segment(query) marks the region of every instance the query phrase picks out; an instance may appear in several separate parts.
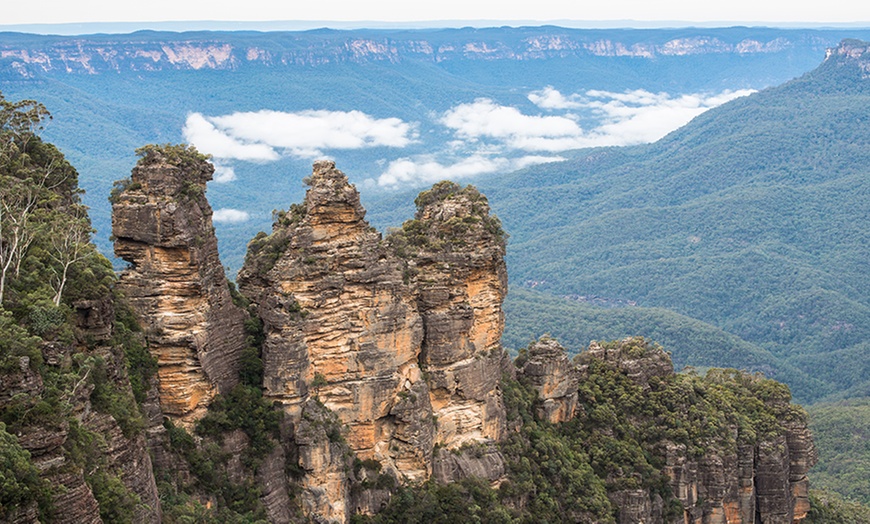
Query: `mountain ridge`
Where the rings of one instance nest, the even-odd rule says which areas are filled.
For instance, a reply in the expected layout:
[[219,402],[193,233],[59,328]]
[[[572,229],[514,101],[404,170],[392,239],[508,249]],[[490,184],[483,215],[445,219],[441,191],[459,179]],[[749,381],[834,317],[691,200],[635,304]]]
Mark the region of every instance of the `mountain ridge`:
[[[562,295],[594,295],[672,309],[718,326],[785,359],[843,349],[860,343],[866,334],[867,289],[863,278],[864,200],[868,157],[866,104],[870,91],[865,70],[867,44],[845,41],[814,71],[790,82],[714,108],[654,144],[632,148],[592,150],[580,154],[577,159],[522,171],[495,182],[480,180],[512,234],[512,251],[508,258],[515,284],[535,283],[536,289]],[[818,398],[834,391],[797,392],[799,398]]]
[[[46,36],[18,33],[0,33],[0,64],[24,77],[32,76],[36,71],[96,74],[102,72],[128,70],[154,71],[166,68],[191,69],[234,69],[250,64],[273,65],[323,65],[334,61],[365,62],[373,60],[395,61],[421,59],[437,62],[460,59],[485,60],[530,60],[574,56],[654,58],[706,54],[731,54],[742,55],[796,52],[803,46],[819,52],[830,45],[832,32],[842,38],[843,31],[751,28],[669,29],[652,30],[638,29],[595,30],[541,26],[514,28],[475,28],[428,30],[343,30],[321,29],[298,32],[277,32],[273,33],[204,31],[178,33],[144,30],[125,35]],[[848,31],[859,36],[862,30]]]

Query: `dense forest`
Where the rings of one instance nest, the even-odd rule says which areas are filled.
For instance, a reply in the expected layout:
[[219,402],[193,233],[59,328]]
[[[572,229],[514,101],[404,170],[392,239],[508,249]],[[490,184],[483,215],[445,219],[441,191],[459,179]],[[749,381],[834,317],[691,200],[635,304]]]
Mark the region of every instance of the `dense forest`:
[[[712,109],[653,145],[588,151],[575,160],[530,169],[482,184],[511,237],[508,261],[513,285],[609,307],[629,305],[664,308],[711,325],[767,353],[767,370],[791,385],[797,399],[807,401],[867,394],[867,330],[870,323],[866,274],[867,216],[868,115],[870,87],[858,60],[836,52],[817,69],[793,81]],[[553,330],[554,336],[584,338],[588,332],[571,333],[574,324],[563,322]],[[727,364],[760,370],[752,357]],[[717,365],[717,355],[707,361],[679,361],[696,365]],[[621,314],[633,315],[629,306]]]

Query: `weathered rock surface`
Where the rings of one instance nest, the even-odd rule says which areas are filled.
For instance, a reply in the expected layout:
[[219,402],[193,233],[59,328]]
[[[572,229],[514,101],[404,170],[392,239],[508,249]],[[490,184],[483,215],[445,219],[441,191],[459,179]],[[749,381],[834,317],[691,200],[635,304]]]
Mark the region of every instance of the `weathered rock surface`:
[[306,473],[301,481],[302,487],[301,499],[304,513],[318,521],[327,522],[347,522],[352,514],[349,506],[351,458],[346,445],[341,438],[341,424],[337,417],[316,400],[307,400],[303,407],[301,420],[296,424],[294,439],[298,448],[299,464]]
[[[133,522],[158,524],[161,520],[161,509],[154,471],[144,432],[125,434],[119,423],[109,414],[86,408],[80,411],[81,424],[88,430],[102,437],[105,442],[105,448],[101,451],[106,467],[113,475],[118,477],[127,490],[139,499],[132,516]],[[132,397],[124,356],[116,348],[102,347],[96,351],[106,362],[107,379]]]
[[408,267],[424,326],[424,334],[420,364],[427,372],[432,408],[438,420],[435,442],[449,449],[500,438],[505,429],[505,415],[499,385],[503,355],[500,340],[504,327],[503,301],[507,291],[507,275],[504,259],[505,245],[500,223],[490,215],[487,199],[471,186],[463,188],[451,182],[442,182],[417,197],[417,212],[414,220],[403,225],[402,237],[394,239],[392,243],[408,255]]
[[128,298],[146,332],[150,349],[158,362],[160,403],[163,413],[188,426],[203,415],[210,400],[216,393],[229,390],[238,380],[238,358],[244,346],[243,312],[233,305],[219,258],[211,220],[211,209],[204,196],[205,185],[213,173],[213,166],[203,159],[180,155],[173,156],[152,148],[147,151],[132,172],[132,182],[113,204],[113,231],[116,255],[130,263],[130,267],[122,273],[118,286]]
[[[496,444],[508,432],[499,381],[506,371],[539,392],[538,416],[552,424],[568,422],[579,412],[578,387],[595,359],[617,369],[646,392],[675,372],[667,353],[638,339],[593,345],[572,362],[559,344],[546,337],[530,346],[516,369],[509,364],[499,342],[505,324],[502,305],[507,289],[503,234],[484,197],[472,188],[442,182],[417,198],[417,215],[385,239],[367,224],[357,191],[331,161],[316,162],[304,203],[278,215],[272,233],[254,238],[239,278],[240,289],[252,303],[264,325],[263,361],[264,393],[286,412],[281,440],[255,474],[270,522],[294,522],[299,506],[306,517],[318,522],[347,522],[354,513],[372,513],[387,505],[393,482],[451,482],[470,477],[484,478],[497,486],[505,477],[505,462]],[[117,254],[132,263],[119,284],[140,316],[159,368],[156,384],[144,406],[153,461],[173,472],[161,422],[164,414],[189,427],[204,413],[212,397],[237,383],[239,351],[244,347],[243,312],[232,304],[217,256],[208,205],[202,194],[212,168],[203,161],[179,165],[151,151],[133,171],[132,185],[116,199],[114,224]],[[796,419],[783,431],[750,445],[710,447],[706,455],[667,440],[661,444],[662,470],[684,508],[681,522],[702,524],[800,522],[809,510],[806,473],[815,458],[807,426]],[[143,500],[136,521],[159,522],[159,508],[152,476],[137,477],[132,470],[151,468],[143,439],[124,439],[115,420],[94,412],[83,416],[86,425],[107,436],[110,457],[127,486]],[[621,489],[608,493],[621,523],[673,521],[661,495],[645,489]],[[228,477],[244,483],[248,474],[239,459],[249,440],[239,429],[222,439]],[[105,339],[104,304],[91,302],[76,306],[82,336]],[[55,468],[51,452],[64,442],[57,432],[21,442]],[[6,389],[20,391],[43,387],[23,367]],[[72,477],[64,480],[78,497],[79,519],[93,518],[86,494]],[[736,423],[727,442],[740,443]],[[63,363],[67,352],[57,347],[55,360]],[[293,497],[291,482],[302,488]]]
[[497,446],[493,443],[482,443],[464,447],[460,449],[449,450],[441,447],[436,453],[434,458],[433,477],[436,481],[444,484],[457,481],[462,479],[475,477],[485,479],[495,483],[499,481],[505,474],[504,460]]
[[666,377],[674,373],[673,363],[668,355],[660,349],[650,351],[646,351],[646,345],[641,338],[630,337],[621,341],[613,348],[605,347],[593,341],[587,350],[579,354],[576,360],[581,376],[586,372],[587,362],[592,359],[597,359],[610,364],[621,370],[632,380],[643,387],[647,387],[651,377]]
[[[425,480],[431,471],[431,424],[420,424],[432,418],[427,389],[417,362],[424,330],[411,290],[403,281],[402,262],[382,245],[380,235],[366,223],[358,192],[332,162],[316,162],[303,208],[295,207],[277,223],[271,236],[254,240],[239,279],[240,290],[256,304],[267,334],[263,349],[265,394],[281,403],[293,421],[301,420],[301,407],[314,396],[338,416],[347,427],[347,444],[362,459],[376,459],[403,477],[413,480]],[[277,257],[271,268],[266,257]]]
[[538,392],[541,402],[538,408],[538,416],[552,423],[564,422],[572,419],[577,406],[578,396],[577,389],[579,377],[578,371],[571,362],[564,347],[553,339],[545,337],[528,347],[522,364],[517,371],[518,378],[524,383],[531,386]]
[[[349,499],[347,472],[336,470],[333,446],[315,431],[303,413],[315,413],[315,401],[335,414],[345,429],[342,437],[358,459],[378,461],[384,472],[404,481],[421,482],[432,476],[434,444],[454,450],[464,445],[493,443],[504,431],[504,410],[498,385],[504,358],[499,341],[503,328],[502,302],[506,291],[503,242],[497,220],[489,217],[487,201],[477,191],[451,186],[420,209],[414,222],[420,227],[411,238],[403,233],[385,241],[365,220],[357,191],[331,161],[316,162],[304,203],[278,216],[271,235],[260,234],[252,241],[239,279],[240,291],[252,301],[264,323],[265,337],[263,352],[265,394],[282,405],[294,427],[291,433],[299,452],[299,464],[307,472],[303,507],[308,514],[335,520],[347,518],[350,505],[356,510],[373,511],[383,504],[382,495],[370,490]],[[460,465],[441,460],[439,477],[458,479],[478,470],[495,480],[504,474],[503,460],[491,446],[483,462],[472,456]]]

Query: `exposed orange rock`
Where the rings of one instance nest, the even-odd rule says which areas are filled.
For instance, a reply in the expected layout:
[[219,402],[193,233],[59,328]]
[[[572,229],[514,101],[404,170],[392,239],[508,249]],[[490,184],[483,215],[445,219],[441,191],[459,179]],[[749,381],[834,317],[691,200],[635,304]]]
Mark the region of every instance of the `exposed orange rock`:
[[202,416],[214,394],[228,390],[238,382],[238,358],[244,346],[243,312],[233,305],[219,258],[211,218],[212,211],[204,195],[206,182],[210,180],[214,167],[189,149],[180,153],[151,147],[132,171],[132,181],[113,204],[113,234],[116,238],[114,253],[132,265],[121,274],[118,286],[128,298],[146,332],[150,349],[158,362],[160,404],[164,414],[187,426]]
[[568,358],[566,350],[553,339],[544,337],[528,347],[525,354],[518,362],[517,375],[519,379],[537,390],[541,401],[538,411],[538,416],[552,423],[565,422],[572,419],[578,402],[577,390],[579,374]]
[[427,373],[433,411],[438,420],[436,442],[449,449],[499,439],[505,428],[505,416],[499,386],[502,355],[500,340],[504,327],[503,301],[507,291],[507,275],[504,260],[505,245],[500,223],[490,215],[487,199],[471,186],[463,188],[451,182],[442,182],[418,196],[416,219],[405,224],[402,231],[391,238],[393,244],[408,254],[408,265],[424,324],[425,333],[420,361]]
[[[240,289],[255,303],[265,324],[266,336],[263,353],[266,395],[282,404],[293,421],[301,421],[303,406],[314,397],[338,416],[347,429],[345,437],[351,449],[362,459],[375,459],[404,479],[425,480],[431,472],[432,435],[417,419],[431,419],[428,392],[417,362],[424,328],[411,290],[403,281],[402,261],[383,246],[380,235],[366,223],[358,192],[331,162],[316,162],[303,207],[295,206],[275,224],[272,235],[253,240],[249,247],[249,255],[239,277]],[[409,402],[415,405],[415,418],[402,414]],[[274,253],[277,258],[271,266],[265,257]]]
[[[406,481],[424,481],[432,475],[434,442],[456,449],[464,444],[494,442],[504,431],[504,410],[498,385],[503,354],[499,343],[504,324],[502,306],[505,293],[504,244],[496,219],[489,217],[487,201],[475,190],[458,190],[440,195],[419,211],[416,221],[425,240],[421,244],[398,233],[385,241],[366,221],[357,191],[331,161],[316,162],[304,203],[279,216],[270,235],[261,234],[250,243],[246,263],[239,275],[240,290],[253,301],[264,323],[266,338],[263,351],[265,394],[282,405],[296,429],[295,442],[300,447],[299,464],[307,471],[305,505],[310,515],[328,519],[347,514],[350,499],[331,446],[312,437],[305,417],[314,399],[336,415],[343,427],[343,439],[358,458],[377,460],[385,470]],[[503,475],[502,459],[494,448],[485,461],[440,468],[442,472],[483,469]],[[332,494],[327,505],[318,494],[325,490]],[[456,237],[455,224],[464,225],[462,239]],[[442,254],[437,245],[451,244]]]

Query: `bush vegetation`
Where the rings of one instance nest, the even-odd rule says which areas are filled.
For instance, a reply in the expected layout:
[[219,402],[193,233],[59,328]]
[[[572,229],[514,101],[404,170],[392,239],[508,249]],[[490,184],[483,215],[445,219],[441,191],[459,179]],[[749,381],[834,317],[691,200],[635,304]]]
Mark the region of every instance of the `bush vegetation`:
[[[443,487],[432,483],[402,488],[384,512],[372,517],[356,517],[356,522],[448,522],[451,518],[485,523],[580,522],[617,522],[617,509],[607,495],[623,490],[644,490],[663,499],[665,518],[682,517],[682,505],[671,492],[669,480],[663,471],[667,444],[684,447],[690,457],[700,458],[714,454],[736,453],[738,444],[756,444],[783,434],[785,422],[806,419],[802,409],[789,403],[791,399],[787,386],[761,376],[730,369],[712,369],[704,376],[691,373],[651,378],[647,388],[628,377],[624,371],[605,361],[590,358],[586,378],[579,383],[579,412],[573,420],[555,425],[536,417],[537,392],[506,375],[501,381],[509,427],[515,428],[499,445],[506,462],[507,478],[496,491],[480,480],[470,479]],[[649,351],[661,351],[639,338],[634,346],[625,349],[640,359]],[[616,342],[602,345],[614,350]]]

